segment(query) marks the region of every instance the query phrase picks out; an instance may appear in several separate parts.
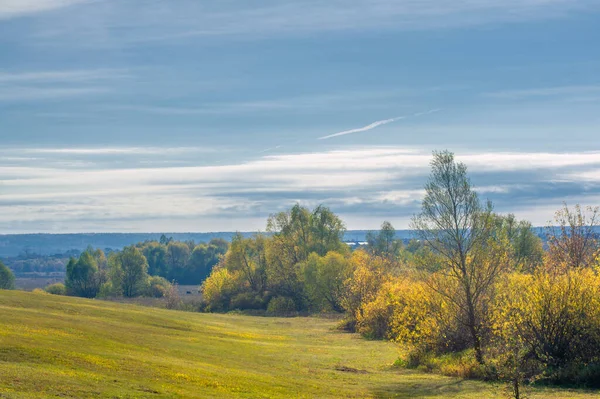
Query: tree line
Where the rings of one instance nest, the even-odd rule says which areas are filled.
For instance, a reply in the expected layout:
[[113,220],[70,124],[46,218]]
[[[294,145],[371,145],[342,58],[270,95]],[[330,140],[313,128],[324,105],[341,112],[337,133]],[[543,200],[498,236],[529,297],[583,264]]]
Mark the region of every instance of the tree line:
[[168,238],[163,235],[159,241],[147,241],[126,247],[119,251],[112,251],[107,257],[101,249],[88,248],[77,258],[71,257],[66,266],[65,284],[53,284],[45,289],[52,294],[63,294],[88,298],[103,297],[120,297],[131,298],[140,296],[163,297],[172,289],[172,283],[187,285],[198,285],[203,281],[228,250],[229,243],[222,239],[214,239],[207,243],[196,244],[192,241],[182,242]]

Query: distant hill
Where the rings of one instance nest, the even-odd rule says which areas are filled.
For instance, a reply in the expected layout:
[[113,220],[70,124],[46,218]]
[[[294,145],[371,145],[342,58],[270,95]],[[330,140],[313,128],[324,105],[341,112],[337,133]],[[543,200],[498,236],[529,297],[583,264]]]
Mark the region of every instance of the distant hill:
[[[30,234],[0,235],[0,258],[14,257],[24,253],[32,253],[42,255],[64,254],[69,251],[82,251],[90,245],[95,248],[118,250],[126,246],[147,240],[159,240],[162,235],[181,241],[192,240],[196,242],[207,242],[214,238],[222,238],[229,241],[237,233],[233,232],[218,232],[196,233],[88,233],[66,234]],[[348,242],[363,242],[369,230],[350,230],[345,233],[344,240]],[[407,241],[414,237],[414,232],[410,230],[396,230],[397,238]],[[535,227],[534,232],[544,240],[543,228]],[[251,236],[257,232],[240,232],[247,237]],[[600,228],[597,228],[598,233],[600,236]]]
[[[159,240],[162,234],[180,241],[192,240],[196,242],[207,242],[214,238],[221,238],[230,241],[236,232],[211,232],[207,233],[93,233],[71,234],[34,234],[0,235],[0,257],[13,257],[25,253],[33,253],[43,255],[61,254],[72,250],[81,251],[90,246],[103,249],[120,249],[126,246],[147,240]],[[363,242],[368,230],[351,230],[346,232],[344,240],[350,242]],[[397,232],[397,237],[404,240],[411,239],[411,230],[401,230]],[[241,232],[245,236],[251,236],[256,232]]]

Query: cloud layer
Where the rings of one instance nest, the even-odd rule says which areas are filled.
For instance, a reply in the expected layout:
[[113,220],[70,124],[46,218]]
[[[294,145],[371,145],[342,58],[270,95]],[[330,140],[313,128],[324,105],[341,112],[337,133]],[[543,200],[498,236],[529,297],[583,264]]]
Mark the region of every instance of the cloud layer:
[[[0,158],[0,232],[35,231],[207,231],[236,229],[243,230],[264,228],[264,219],[270,213],[284,209],[297,202],[310,206],[324,203],[347,219],[351,228],[374,228],[387,218],[402,228],[418,208],[429,169],[430,153],[420,149],[389,147],[369,147],[320,152],[265,156],[234,164],[203,166],[194,163],[192,155],[187,165],[166,167],[161,163],[180,157],[183,151],[198,155],[206,149],[166,148],[160,155],[153,148],[57,149],[14,149],[9,157]],[[600,152],[565,153],[466,152],[457,154],[459,160],[466,163],[481,196],[493,199],[500,211],[512,211],[539,224],[551,218],[550,209],[557,208],[563,200],[592,203],[600,198]],[[114,159],[125,155],[131,160],[128,165],[115,165]]]
[[262,1],[259,5],[251,3],[223,1],[215,2],[191,0],[183,0],[175,2],[150,2],[139,0],[110,1],[104,0],[5,0],[0,3],[0,18],[12,18],[36,14],[43,15],[46,11],[62,9],[66,23],[59,18],[54,23],[46,21],[37,25],[39,37],[75,37],[86,36],[87,40],[79,41],[82,45],[114,42],[127,43],[137,43],[141,41],[159,41],[197,37],[236,36],[248,38],[285,34],[293,35],[327,31],[405,30],[440,29],[500,23],[559,18],[578,12],[598,9],[598,3],[593,0],[504,0],[437,0],[415,1],[380,0],[334,0],[324,1],[306,0]]

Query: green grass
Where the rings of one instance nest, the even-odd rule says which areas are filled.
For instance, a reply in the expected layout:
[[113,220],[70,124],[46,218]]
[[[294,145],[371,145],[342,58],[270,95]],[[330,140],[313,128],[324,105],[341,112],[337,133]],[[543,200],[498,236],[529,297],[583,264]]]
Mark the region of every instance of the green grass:
[[[378,397],[417,398],[486,398],[503,397],[503,387],[472,381],[467,381],[390,367],[399,354],[393,344],[362,339],[355,335],[333,330],[334,321],[317,318],[301,318],[285,319],[212,314],[196,314],[99,301],[11,291],[0,291],[0,398],[92,397],[119,398],[167,398],[171,397],[200,398],[321,398],[336,397],[353,398]],[[599,397],[599,393],[546,389],[530,391],[530,398],[586,398]]]

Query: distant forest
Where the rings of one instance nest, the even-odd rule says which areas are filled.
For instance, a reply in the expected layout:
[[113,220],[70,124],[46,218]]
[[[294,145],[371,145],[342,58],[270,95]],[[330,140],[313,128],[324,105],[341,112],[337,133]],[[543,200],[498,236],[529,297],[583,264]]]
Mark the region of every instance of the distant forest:
[[[230,242],[237,233],[233,232],[211,232],[207,233],[102,233],[68,234],[26,234],[0,235],[0,258],[27,257],[33,255],[55,256],[67,253],[67,257],[83,252],[88,247],[101,248],[105,251],[120,250],[125,247],[139,242],[150,241],[158,241],[163,234],[177,241],[208,242],[212,239],[223,239]],[[361,242],[365,240],[368,230],[350,230],[345,232],[344,241],[349,242]],[[412,232],[408,230],[398,230],[396,234],[396,238],[408,241],[412,236]],[[252,237],[256,232],[241,232],[240,234],[246,238]],[[72,250],[76,252],[69,254]]]

